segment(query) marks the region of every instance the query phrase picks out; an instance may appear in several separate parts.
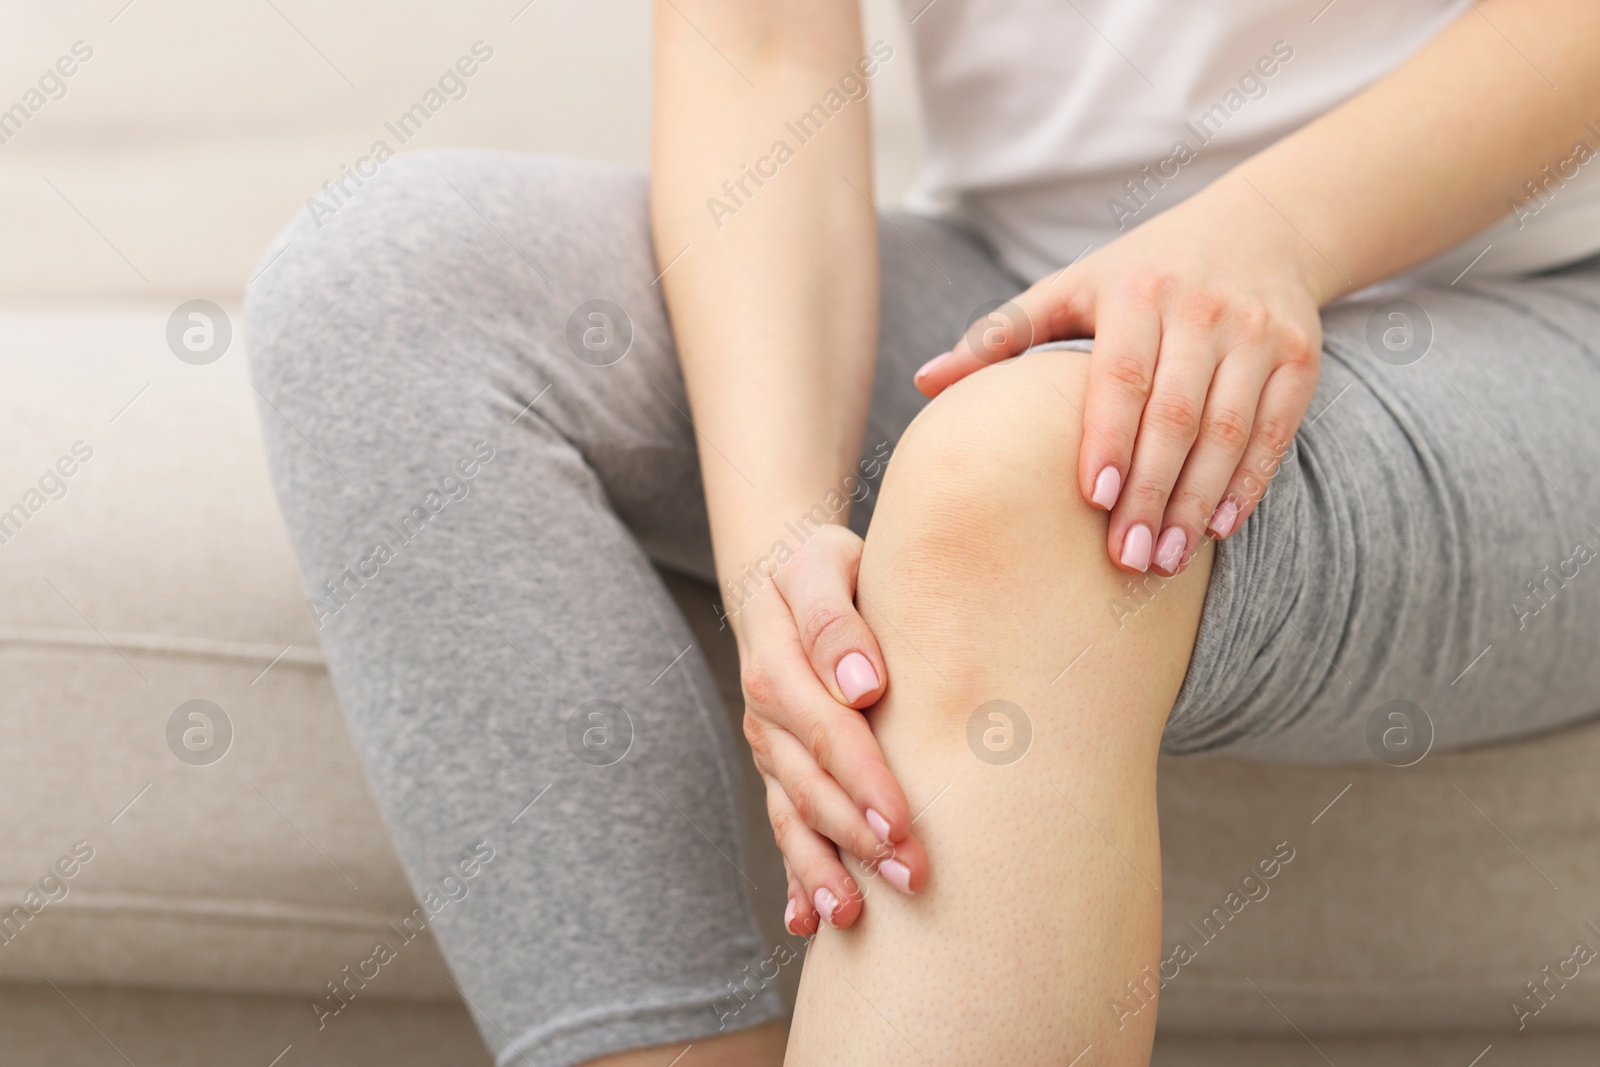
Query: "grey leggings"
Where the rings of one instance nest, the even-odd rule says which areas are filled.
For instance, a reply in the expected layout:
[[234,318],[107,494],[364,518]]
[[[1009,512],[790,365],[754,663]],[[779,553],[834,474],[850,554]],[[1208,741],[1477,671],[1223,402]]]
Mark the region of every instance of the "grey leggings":
[[[247,301],[247,332],[271,465],[340,700],[383,815],[414,886],[432,885],[483,837],[497,849],[466,903],[440,912],[434,931],[498,1061],[557,1067],[622,1049],[703,1037],[727,1023],[730,985],[774,966],[752,915],[743,849],[742,767],[708,667],[655,568],[713,578],[695,435],[658,287],[641,172],[597,164],[473,150],[402,155],[319,226],[302,215],[268,252]],[[1569,724],[1600,708],[1600,564],[1600,355],[1600,267],[1594,263],[1532,280],[1401,292],[1405,305],[1353,302],[1328,310],[1323,378],[1309,415],[1260,510],[1218,552],[1195,650],[1164,747],[1299,761],[1386,757],[1396,708],[1440,747],[1488,741]],[[944,222],[899,215],[882,232],[882,333],[866,447],[869,461],[894,442],[922,403],[910,372],[1020,286],[970,235]],[[785,1010],[770,983],[728,1025],[765,1023]],[[1158,583],[1134,583],[1105,609],[1121,619],[1158,592]],[[869,493],[851,519],[864,532],[876,498]]]

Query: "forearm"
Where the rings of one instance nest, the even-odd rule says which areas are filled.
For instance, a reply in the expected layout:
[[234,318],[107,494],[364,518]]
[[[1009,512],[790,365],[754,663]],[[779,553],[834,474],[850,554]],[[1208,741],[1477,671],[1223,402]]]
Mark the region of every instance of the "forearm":
[[1589,0],[1482,0],[1403,65],[1359,95],[1239,166],[1201,195],[1215,208],[1252,213],[1270,224],[1298,231],[1294,240],[1313,291],[1321,304],[1414,266],[1499,220],[1530,196],[1526,183],[1571,154],[1576,141],[1600,150],[1600,139],[1585,123],[1600,122],[1600,6]]
[[792,124],[856,68],[863,55],[856,6],[840,2],[791,11],[782,3],[676,0],[658,4],[651,208],[657,256],[696,429],[719,576],[732,580],[784,534],[784,526],[836,493],[857,462],[872,383],[878,286],[866,99],[850,100],[802,143]]

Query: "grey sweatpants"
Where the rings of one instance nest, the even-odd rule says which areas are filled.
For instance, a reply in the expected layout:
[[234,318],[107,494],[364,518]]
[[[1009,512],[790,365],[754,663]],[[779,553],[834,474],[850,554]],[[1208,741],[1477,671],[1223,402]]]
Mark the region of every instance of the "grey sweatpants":
[[[742,769],[706,663],[652,565],[713,579],[696,439],[655,275],[642,173],[605,165],[477,150],[402,155],[320,225],[301,215],[268,251],[248,297],[246,325],[272,470],[341,703],[393,840],[414,884],[428,886],[483,837],[498,850],[468,906],[441,911],[434,931],[498,1061],[559,1067],[617,1050],[715,1034],[733,981],[772,966],[751,914],[742,853]],[[1218,552],[1191,665],[1165,738],[1168,752],[1222,752],[1296,761],[1388,757],[1396,708],[1438,748],[1556,728],[1600,710],[1600,528],[1600,264],[1536,279],[1399,293],[1404,305],[1352,302],[1327,311],[1324,373],[1310,413],[1259,511]],[[865,450],[880,457],[922,405],[910,373],[1021,285],[970,235],[944,222],[899,215],[882,231],[882,338]],[[729,1024],[744,1028],[783,1014],[770,985]],[[1105,610],[1124,619],[1160,589],[1133,583]],[[864,532],[876,497],[868,494],[851,519]]]

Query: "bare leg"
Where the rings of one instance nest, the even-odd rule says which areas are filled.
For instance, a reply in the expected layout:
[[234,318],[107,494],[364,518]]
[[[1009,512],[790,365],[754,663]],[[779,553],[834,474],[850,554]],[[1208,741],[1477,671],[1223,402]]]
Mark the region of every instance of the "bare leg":
[[697,1041],[688,1046],[676,1044],[634,1050],[590,1061],[585,1067],[743,1067],[776,1067],[782,1063],[786,1029],[782,1022],[772,1022],[755,1028]]
[[[1153,987],[1159,957],[1161,876],[1155,790],[1158,740],[1186,669],[1211,568],[1208,544],[1180,577],[1168,582],[1116,570],[1105,557],[1105,516],[1082,502],[1074,475],[1087,356],[1053,351],[986,369],[943,394],[913,423],[891,464],[860,568],[860,602],[885,651],[892,688],[871,715],[892,767],[907,787],[932,864],[931,882],[915,899],[877,888],[866,870],[852,869],[870,899],[857,928],[819,933],[805,965],[786,1063],[792,1066],[1070,1064],[1146,1064],[1149,1057],[1156,1009],[1118,1012],[1112,1000],[1137,1005],[1125,983]],[[1126,601],[1130,577],[1148,605],[1119,622],[1107,603]]]

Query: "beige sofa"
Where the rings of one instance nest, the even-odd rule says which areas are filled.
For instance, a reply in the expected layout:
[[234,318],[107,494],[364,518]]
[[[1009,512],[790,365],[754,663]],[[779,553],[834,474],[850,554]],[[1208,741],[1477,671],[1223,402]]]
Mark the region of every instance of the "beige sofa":
[[[641,159],[646,37],[639,3],[512,5],[305,5],[119,4],[88,17],[27,4],[21,35],[0,43],[11,70],[42,70],[79,38],[96,49],[66,91],[1,148],[0,186],[13,209],[0,216],[0,346],[5,381],[0,504],[0,804],[7,817],[0,869],[0,1056],[4,1064],[468,1064],[488,1061],[441,956],[421,937],[321,1030],[310,1001],[415,904],[380,824],[343,728],[266,479],[241,340],[205,367],[178,361],[165,340],[169,314],[186,299],[216,297],[233,317],[253,259],[279,223],[359,148],[376,118],[405,103],[474,39],[493,40],[497,53],[470,94],[426,131],[426,142],[486,144]],[[1600,727],[1483,752],[1429,755],[1414,766],[1284,769],[1210,760],[1167,763],[1161,784],[1167,948],[1184,939],[1196,950],[1163,993],[1157,1064],[1588,1064],[1600,1059],[1600,973],[1570,961],[1579,942],[1600,949],[1600,836]],[[916,141],[903,68],[879,86],[885,196],[904,184]],[[758,883],[782,883],[758,813],[751,823]],[[714,632],[700,633],[736,711],[731,652]],[[1288,850],[1269,883],[1243,877]],[[1519,1023],[1509,1004],[1519,996],[1542,1010]],[[781,901],[763,907],[774,940]],[[876,27],[899,32],[875,5]],[[676,583],[687,602],[706,590]]]

